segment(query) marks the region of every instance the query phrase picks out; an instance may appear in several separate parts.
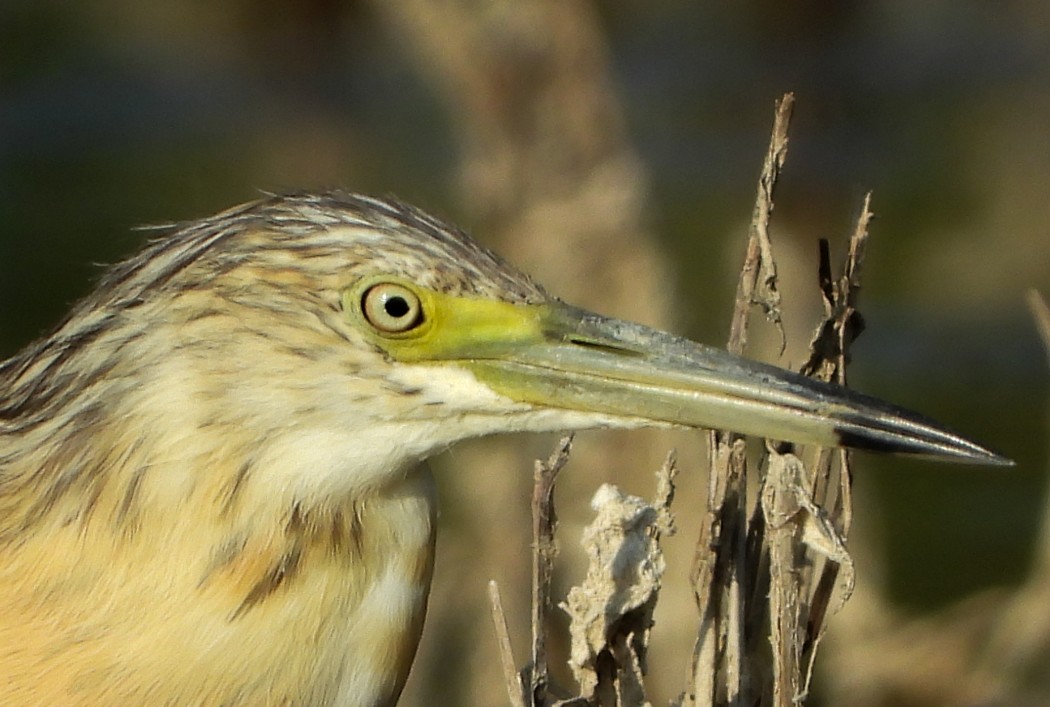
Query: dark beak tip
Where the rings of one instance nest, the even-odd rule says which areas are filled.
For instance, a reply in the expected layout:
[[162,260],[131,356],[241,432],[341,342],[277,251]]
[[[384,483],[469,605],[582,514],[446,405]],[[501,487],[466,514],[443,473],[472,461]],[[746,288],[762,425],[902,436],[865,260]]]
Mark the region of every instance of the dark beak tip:
[[991,451],[964,438],[940,432],[929,437],[919,436],[905,436],[884,430],[859,428],[850,425],[835,429],[840,446],[874,452],[905,455],[952,463],[1002,467],[1016,467],[1016,462],[1009,458]]

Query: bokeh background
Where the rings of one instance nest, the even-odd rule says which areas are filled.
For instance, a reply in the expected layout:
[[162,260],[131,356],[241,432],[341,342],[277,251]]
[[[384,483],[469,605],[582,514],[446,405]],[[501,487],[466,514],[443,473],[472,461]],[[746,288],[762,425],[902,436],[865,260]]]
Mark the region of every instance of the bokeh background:
[[[7,356],[55,324],[107,264],[134,250],[148,236],[133,227],[195,218],[252,198],[262,190],[334,186],[402,197],[450,218],[521,264],[553,291],[590,308],[663,326],[706,342],[723,343],[774,100],[789,89],[798,96],[790,151],[778,194],[773,236],[783,278],[789,346],[779,363],[798,366],[821,308],[815,275],[818,238],[829,237],[840,254],[865,190],[874,190],[875,221],[860,303],[869,328],[856,346],[851,378],[857,387],[926,412],[1017,460],[1015,470],[980,470],[864,456],[858,460],[855,550],[861,583],[855,602],[830,624],[833,649],[821,658],[815,700],[830,704],[960,704],[980,702],[965,678],[1016,644],[996,631],[1018,591],[1039,592],[1040,528],[1045,514],[1047,362],[1024,300],[1029,287],[1050,293],[1050,4],[1031,1],[765,0],[747,3],[511,0],[262,0],[248,1],[2,0],[0,4],[0,354]],[[489,577],[502,583],[520,656],[526,648],[530,459],[546,455],[551,439],[470,443],[436,460],[444,502],[436,584],[424,644],[403,702],[410,705],[504,704],[483,586]],[[668,444],[680,447],[684,471],[666,600],[657,615],[651,694],[662,703],[682,689],[695,621],[686,582],[704,485],[704,447],[697,435],[588,433],[559,491],[563,517],[561,587],[579,577],[576,542],[591,492],[609,478],[644,496]],[[1050,615],[1024,614],[1031,644],[1018,676],[1004,677],[1018,703],[1050,701]],[[756,356],[776,359],[775,337],[757,334]]]

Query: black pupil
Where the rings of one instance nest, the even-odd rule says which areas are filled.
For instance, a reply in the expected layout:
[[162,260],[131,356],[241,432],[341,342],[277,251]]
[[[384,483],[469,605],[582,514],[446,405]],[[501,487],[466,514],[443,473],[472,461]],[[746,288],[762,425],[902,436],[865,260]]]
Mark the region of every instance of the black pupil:
[[404,297],[398,296],[393,296],[386,299],[384,303],[384,311],[390,316],[396,318],[401,318],[408,314],[411,308],[409,304]]

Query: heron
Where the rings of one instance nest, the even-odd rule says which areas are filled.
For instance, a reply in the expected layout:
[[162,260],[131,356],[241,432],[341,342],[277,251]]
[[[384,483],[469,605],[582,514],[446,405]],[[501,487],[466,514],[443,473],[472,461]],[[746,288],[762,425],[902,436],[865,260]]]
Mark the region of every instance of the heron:
[[846,446],[980,464],[1006,464],[1007,460],[915,413],[845,389],[564,303],[465,233],[403,202],[334,191],[272,195],[178,227],[105,273],[97,287],[51,332],[0,365],[0,703],[7,705],[393,705],[407,677],[423,625],[433,563],[436,505],[427,457],[463,439],[505,432],[656,426],[717,427],[794,442]]

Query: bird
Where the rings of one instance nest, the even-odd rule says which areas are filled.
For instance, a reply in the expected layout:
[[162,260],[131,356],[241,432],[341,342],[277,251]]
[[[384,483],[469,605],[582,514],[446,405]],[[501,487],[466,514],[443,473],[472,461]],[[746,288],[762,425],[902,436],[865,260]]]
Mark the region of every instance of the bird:
[[102,275],[99,284],[54,330],[0,364],[0,699],[3,705],[395,705],[407,677],[423,626],[434,557],[435,495],[425,459],[460,440],[504,432],[655,426],[716,427],[801,443],[847,446],[979,464],[1005,464],[1009,461],[919,415],[850,390],[566,304],[459,229],[399,200],[332,191],[271,194],[200,220],[178,225]]

